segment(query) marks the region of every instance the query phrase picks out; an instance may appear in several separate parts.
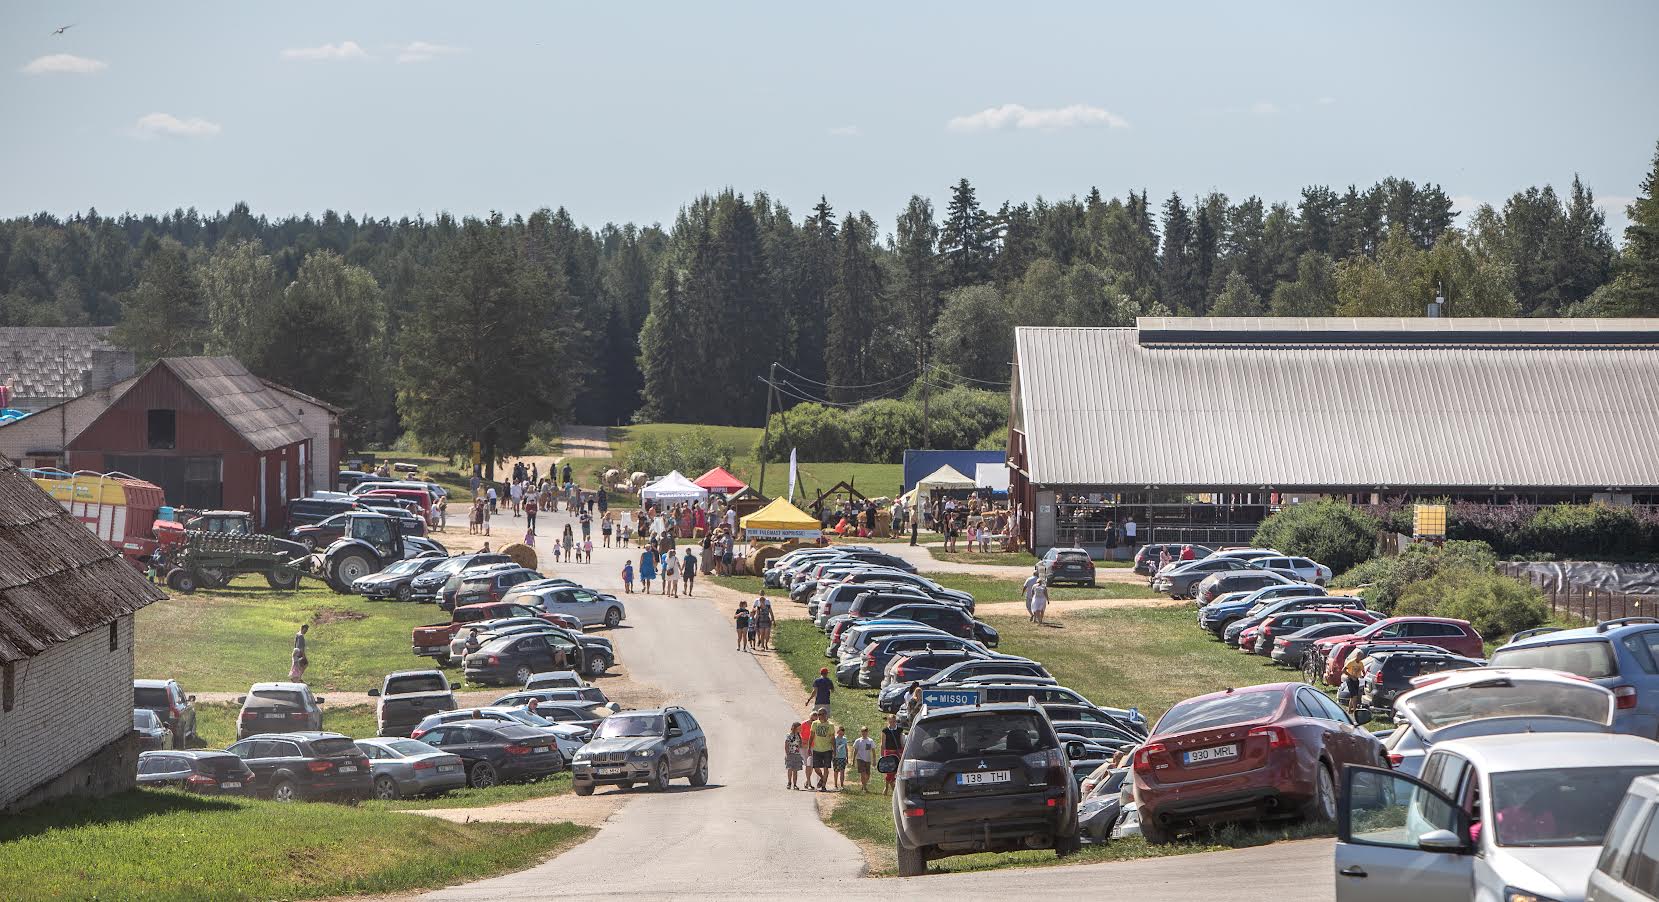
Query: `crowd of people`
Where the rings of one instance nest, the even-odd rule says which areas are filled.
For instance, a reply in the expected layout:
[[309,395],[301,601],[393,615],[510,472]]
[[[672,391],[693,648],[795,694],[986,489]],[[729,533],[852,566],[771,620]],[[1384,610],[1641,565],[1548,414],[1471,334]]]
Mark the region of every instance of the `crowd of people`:
[[[822,668],[808,695],[809,712],[806,721],[791,722],[784,746],[787,789],[820,792],[845,791],[848,766],[852,766],[861,790],[868,794],[873,772],[880,757],[900,754],[906,734],[898,726],[896,715],[888,715],[877,739],[872,739],[869,726],[859,726],[857,738],[849,740],[845,727],[830,719],[830,702],[835,686],[827,668]],[[887,773],[883,782],[883,794],[891,794],[896,775]]]

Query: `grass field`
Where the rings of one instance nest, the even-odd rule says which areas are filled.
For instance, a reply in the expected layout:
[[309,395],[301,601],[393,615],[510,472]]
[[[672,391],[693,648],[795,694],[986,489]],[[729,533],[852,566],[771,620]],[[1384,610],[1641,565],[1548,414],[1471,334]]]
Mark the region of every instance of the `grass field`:
[[210,798],[169,791],[137,790],[106,799],[62,801],[0,821],[0,873],[5,874],[7,899],[78,899],[170,900],[184,898],[289,899],[389,893],[440,886],[527,867],[586,836],[591,831],[568,823],[544,825],[481,823],[457,824],[433,818],[321,803],[280,803]]
[[[1241,654],[1219,645],[1194,626],[1191,611],[1185,607],[1109,609],[1074,613],[1051,619],[1049,626],[1036,626],[1017,616],[987,618],[1002,636],[998,651],[1038,659],[1064,684],[1103,706],[1139,708],[1152,723],[1171,705],[1194,695],[1225,688],[1294,679],[1293,675],[1257,656]],[[1086,849],[1074,862],[1119,860],[1231,848],[1317,834],[1314,830],[1295,824],[1263,829],[1225,828],[1199,839],[1155,847],[1136,839]],[[868,797],[854,789],[843,795],[829,822],[874,853],[876,872],[891,873],[894,837],[890,801],[879,795],[879,781],[871,781],[878,792]],[[780,620],[773,637],[779,653],[805,688],[828,661],[823,657],[824,637],[809,622]],[[832,696],[831,717],[856,736],[861,725],[876,731],[885,717],[875,708],[875,691],[838,689]],[[956,871],[1057,862],[1051,852],[1028,852],[1003,855],[974,855],[946,859],[931,866],[938,870]]]
[[413,627],[447,621],[447,614],[430,605],[367,601],[357,595],[339,595],[308,579],[293,593],[270,591],[258,577],[241,577],[225,590],[176,596],[143,609],[137,614],[136,675],[141,678],[175,678],[189,691],[245,691],[252,682],[287,679],[294,635],[301,623],[312,623],[307,642],[310,664],[305,678],[315,691],[363,691],[379,687],[386,672],[429,666],[430,659],[416,658],[409,647]]

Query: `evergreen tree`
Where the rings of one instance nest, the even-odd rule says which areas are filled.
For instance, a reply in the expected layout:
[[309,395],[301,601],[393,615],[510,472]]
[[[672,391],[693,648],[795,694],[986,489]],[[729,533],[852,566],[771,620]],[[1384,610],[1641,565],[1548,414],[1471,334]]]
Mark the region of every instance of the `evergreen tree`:
[[1582,306],[1584,313],[1600,316],[1659,317],[1659,150],[1656,150],[1651,169],[1641,184],[1641,194],[1627,208],[1629,223],[1624,232],[1625,244],[1615,265],[1616,276],[1613,281],[1600,289]]
[[974,190],[967,179],[963,178],[954,186],[945,221],[937,234],[942,286],[946,290],[984,282],[990,279],[995,248],[991,219],[978,204]]
[[1311,186],[1303,189],[1299,206],[1301,231],[1300,249],[1330,254],[1341,251],[1335,230],[1341,203],[1335,193],[1325,186]]
[[1005,285],[1021,277],[1028,266],[1041,253],[1035,220],[1031,207],[1024,203],[1012,206],[1005,201],[995,218],[994,228],[1001,236],[1001,246],[992,266],[993,276],[996,282]]
[[[881,321],[877,314],[884,306],[883,272],[878,262],[875,244],[876,225],[867,214],[846,217],[837,239],[836,278],[828,293],[827,337],[824,346],[827,381],[838,386],[852,386],[878,381],[881,367],[875,358],[876,346],[875,336]],[[853,400],[861,395],[856,389],[842,388],[834,392],[837,400]]]
[[1332,315],[1337,302],[1335,263],[1328,254],[1310,250],[1298,259],[1295,280],[1278,283],[1271,296],[1270,313],[1275,316],[1302,317],[1320,317]]
[[1199,299],[1195,312],[1207,312],[1214,296],[1219,293],[1221,279],[1216,279],[1221,253],[1221,225],[1217,220],[1217,213],[1213,204],[1203,202],[1196,207],[1193,234],[1193,261],[1191,294]]
[[1163,244],[1160,264],[1162,279],[1162,302],[1181,315],[1190,315],[1201,311],[1203,298],[1193,290],[1197,283],[1194,255],[1194,238],[1192,221],[1178,193],[1172,193],[1163,207]]
[[931,331],[936,318],[939,292],[938,260],[936,255],[939,233],[930,202],[919,196],[913,196],[897,220],[895,249],[898,267],[897,300],[904,317],[904,339],[917,370],[923,369],[928,363]]
[[121,298],[122,319],[110,337],[114,343],[132,350],[141,365],[162,357],[187,356],[201,354],[209,328],[200,292],[183,246],[175,239],[165,238],[149,244],[136,288]]

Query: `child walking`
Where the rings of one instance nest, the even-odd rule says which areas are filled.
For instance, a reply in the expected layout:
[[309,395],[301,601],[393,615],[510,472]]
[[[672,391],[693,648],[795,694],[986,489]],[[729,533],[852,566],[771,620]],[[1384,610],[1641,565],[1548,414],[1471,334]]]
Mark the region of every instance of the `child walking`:
[[634,571],[632,560],[627,560],[622,567],[621,575],[625,585],[625,594],[633,594]]
[[834,783],[837,791],[843,790],[845,785],[846,768],[848,761],[849,743],[843,726],[837,725],[834,736],[833,761]]

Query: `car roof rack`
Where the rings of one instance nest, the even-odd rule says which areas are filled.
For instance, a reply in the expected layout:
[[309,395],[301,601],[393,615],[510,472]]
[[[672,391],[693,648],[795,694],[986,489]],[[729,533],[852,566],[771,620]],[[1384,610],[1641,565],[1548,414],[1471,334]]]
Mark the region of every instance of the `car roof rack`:
[[1659,623],[1659,618],[1644,616],[1630,616],[1598,622],[1595,629],[1599,633],[1603,633],[1615,627],[1639,623]]
[[1561,631],[1562,627],[1544,626],[1518,632],[1511,636],[1509,642],[1512,643],[1548,633]]

